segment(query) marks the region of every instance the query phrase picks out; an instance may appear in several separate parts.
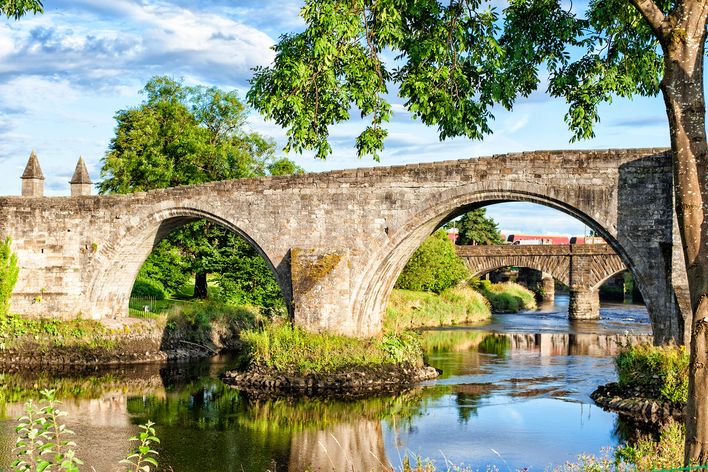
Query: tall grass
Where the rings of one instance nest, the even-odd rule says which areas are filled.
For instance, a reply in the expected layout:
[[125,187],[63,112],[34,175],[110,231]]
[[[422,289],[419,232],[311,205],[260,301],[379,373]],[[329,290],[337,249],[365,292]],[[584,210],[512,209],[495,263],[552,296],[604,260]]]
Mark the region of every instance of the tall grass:
[[384,321],[384,331],[394,332],[421,327],[435,327],[477,322],[487,319],[491,316],[490,304],[480,293],[468,287],[449,288],[438,295],[433,293],[402,290],[394,290],[389,300]]
[[620,386],[624,388],[640,388],[643,394],[662,400],[673,402],[686,402],[688,395],[688,379],[689,355],[686,351],[685,346],[664,346],[660,347],[645,344],[641,345],[627,346],[615,359]]
[[493,312],[518,312],[524,310],[531,310],[537,307],[534,293],[528,289],[516,283],[511,282],[499,283],[494,284],[486,280],[472,279],[471,286],[478,291],[489,300]]
[[409,333],[395,335],[389,334],[380,338],[360,339],[339,335],[320,333],[311,333],[286,323],[272,323],[258,330],[246,330],[239,335],[245,346],[246,363],[252,368],[261,368],[304,375],[312,373],[329,373],[349,367],[366,367],[404,363],[418,365],[422,364],[422,350],[416,336]]

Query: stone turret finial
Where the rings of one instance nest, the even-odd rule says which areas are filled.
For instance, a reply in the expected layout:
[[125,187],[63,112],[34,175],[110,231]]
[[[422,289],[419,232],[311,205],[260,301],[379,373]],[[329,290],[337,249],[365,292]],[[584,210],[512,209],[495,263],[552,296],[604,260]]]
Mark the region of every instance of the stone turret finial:
[[33,150],[31,153],[24,171],[21,177],[22,183],[22,196],[33,197],[42,197],[44,193],[44,177],[35,151]]
[[71,188],[71,196],[78,196],[91,195],[92,189],[92,183],[86,166],[83,157],[80,156],[76,166],[74,174],[70,182]]

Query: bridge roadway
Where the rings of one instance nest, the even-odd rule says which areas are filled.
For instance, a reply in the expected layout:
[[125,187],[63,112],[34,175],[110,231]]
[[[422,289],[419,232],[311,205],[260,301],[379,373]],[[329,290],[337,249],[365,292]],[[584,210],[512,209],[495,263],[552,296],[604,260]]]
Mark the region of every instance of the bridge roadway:
[[75,175],[76,197],[42,197],[43,181],[29,171],[23,180],[26,197],[0,197],[0,237],[10,236],[20,264],[20,276],[11,300],[12,311],[31,316],[110,318],[127,316],[130,292],[138,270],[155,245],[172,230],[203,217],[243,236],[261,253],[274,272],[295,323],[312,331],[331,331],[360,336],[379,334],[388,297],[403,266],[428,235],[447,221],[473,208],[504,201],[523,201],[544,204],[578,218],[604,238],[633,273],[648,308],[657,342],[681,341],[690,323],[690,310],[686,310],[686,278],[673,209],[673,188],[670,156],[665,149],[616,149],[583,151],[542,151],[412,165],[343,170],[314,174],[234,180],[124,195],[86,196],[87,174]]
[[608,244],[566,244],[564,245],[478,245],[456,246],[457,253],[465,262],[474,276],[481,276],[494,270],[508,266],[530,268],[540,271],[543,275],[543,285],[546,298],[552,298],[554,278],[570,288],[569,315],[570,319],[599,319],[599,287],[613,275],[628,269],[621,257]]

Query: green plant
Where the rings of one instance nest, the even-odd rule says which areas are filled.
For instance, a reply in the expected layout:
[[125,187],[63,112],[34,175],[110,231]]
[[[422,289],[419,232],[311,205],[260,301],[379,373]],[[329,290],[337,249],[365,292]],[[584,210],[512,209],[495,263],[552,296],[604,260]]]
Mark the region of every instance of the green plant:
[[362,367],[403,363],[418,365],[422,362],[422,350],[416,336],[412,334],[389,334],[382,338],[359,339],[346,336],[323,333],[311,333],[287,323],[272,323],[258,330],[251,329],[241,332],[240,338],[244,344],[245,360],[248,367],[269,369],[285,372],[293,372],[305,375],[311,373],[325,373],[351,367]]
[[684,346],[655,346],[644,344],[643,345],[627,346],[616,356],[615,361],[620,386],[624,388],[640,388],[645,395],[672,402],[686,402],[688,397],[688,378],[689,356]]
[[[44,472],[58,471],[79,472],[79,466],[85,463],[75,455],[76,443],[65,438],[73,433],[60,420],[68,414],[59,409],[60,402],[56,399],[56,392],[53,388],[40,390],[41,399],[39,405],[29,399],[25,404],[25,415],[19,418],[16,430],[17,437],[14,450],[17,458],[13,463],[14,472]],[[158,454],[150,445],[161,442],[155,432],[154,423],[148,421],[139,427],[142,431],[128,440],[140,443],[119,463],[129,466],[134,472],[150,472],[151,466],[158,467],[158,463],[154,457]]]
[[457,255],[453,245],[444,230],[438,230],[425,241],[413,254],[401,273],[396,283],[396,288],[415,291],[425,291],[439,293],[455,285],[462,280],[466,278],[469,274],[463,262]]
[[76,445],[73,441],[65,439],[67,435],[74,435],[73,431],[69,430],[59,419],[67,414],[56,407],[61,403],[55,398],[55,391],[46,389],[41,391],[43,405],[38,410],[31,400],[25,404],[26,415],[19,419],[19,424],[16,429],[17,437],[15,449],[18,458],[13,464],[16,471],[49,471],[53,470],[78,471],[78,466],[84,463],[76,455],[73,449]]
[[9,307],[11,296],[19,274],[19,270],[17,257],[11,249],[11,240],[9,236],[2,242],[0,242],[0,316],[7,316],[9,311]]
[[159,443],[160,441],[155,432],[154,425],[151,421],[147,421],[147,423],[139,426],[142,431],[136,436],[130,437],[128,441],[134,441],[139,443],[126,459],[121,460],[120,463],[130,466],[131,470],[138,472],[142,471],[149,472],[151,465],[158,468],[158,462],[153,456],[158,455],[157,451],[153,450],[151,446],[152,443]]

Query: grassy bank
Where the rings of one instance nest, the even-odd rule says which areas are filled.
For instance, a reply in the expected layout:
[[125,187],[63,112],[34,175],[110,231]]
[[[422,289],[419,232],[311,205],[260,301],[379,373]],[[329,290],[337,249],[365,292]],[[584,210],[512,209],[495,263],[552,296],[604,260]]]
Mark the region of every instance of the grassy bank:
[[493,312],[500,313],[518,312],[524,310],[532,310],[537,307],[534,293],[528,289],[516,283],[511,282],[499,283],[494,284],[486,280],[473,279],[471,285],[474,289],[480,292],[490,303]]
[[620,387],[628,391],[638,389],[643,397],[664,401],[686,403],[688,395],[688,377],[689,355],[684,346],[666,346],[660,347],[649,345],[636,345],[625,348],[615,359]]
[[478,292],[468,287],[449,288],[439,294],[395,289],[390,297],[386,311],[384,322],[384,331],[389,332],[394,332],[421,327],[433,327],[478,322],[489,318],[491,314],[489,302]]
[[244,345],[245,363],[248,368],[257,369],[261,368],[305,375],[312,373],[327,373],[350,367],[363,367],[405,363],[416,365],[422,365],[422,350],[415,335],[404,333],[396,335],[390,334],[378,338],[360,339],[337,335],[321,333],[310,333],[286,323],[272,323],[261,328],[243,331],[240,337]]

